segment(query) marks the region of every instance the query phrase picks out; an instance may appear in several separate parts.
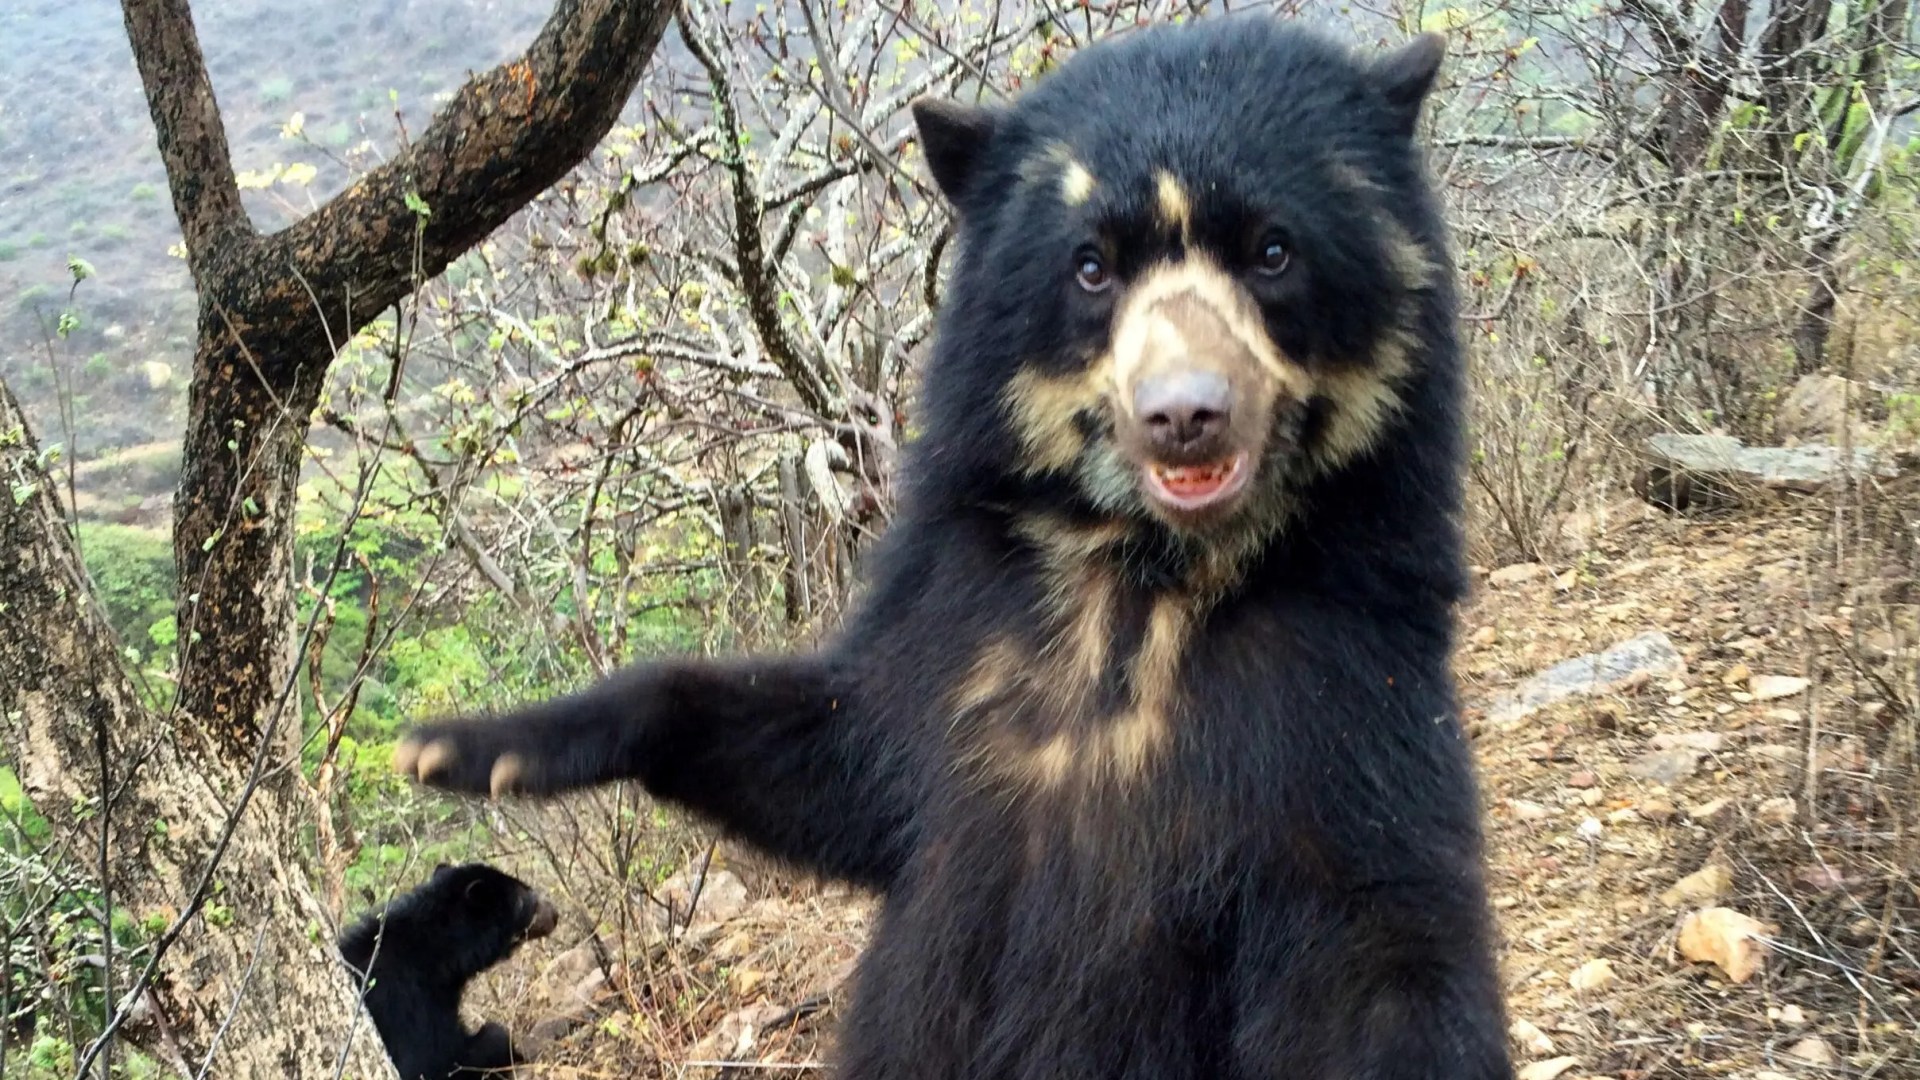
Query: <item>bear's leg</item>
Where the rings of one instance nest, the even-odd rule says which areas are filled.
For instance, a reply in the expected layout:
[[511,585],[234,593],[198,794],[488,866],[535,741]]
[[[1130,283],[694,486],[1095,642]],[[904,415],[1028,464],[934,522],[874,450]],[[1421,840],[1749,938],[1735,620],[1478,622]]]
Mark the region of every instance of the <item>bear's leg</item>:
[[474,793],[549,795],[623,779],[638,779],[655,795],[700,811],[749,843],[828,875],[882,888],[904,860],[908,798],[899,739],[887,739],[832,658],[820,655],[713,662],[691,660],[637,665],[576,693],[496,717],[431,724],[412,731],[395,754],[396,767],[433,786]]
[[465,1077],[493,1071],[508,1069],[524,1060],[514,1053],[510,1033],[499,1023],[490,1021],[484,1024],[468,1038],[458,1057],[453,1073],[454,1077]]
[[1258,933],[1241,935],[1233,982],[1238,1006],[1233,1051],[1235,1078],[1279,1080],[1302,1075],[1339,1075],[1361,1080],[1512,1080],[1498,976],[1479,930],[1483,921],[1470,890],[1449,884],[1402,884],[1381,889],[1365,889],[1319,903],[1295,901]]

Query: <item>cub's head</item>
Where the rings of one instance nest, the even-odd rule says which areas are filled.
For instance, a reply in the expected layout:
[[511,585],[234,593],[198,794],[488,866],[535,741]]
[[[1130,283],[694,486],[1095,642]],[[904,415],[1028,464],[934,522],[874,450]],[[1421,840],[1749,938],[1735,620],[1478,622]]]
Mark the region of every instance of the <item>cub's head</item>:
[[339,950],[348,963],[363,972],[406,970],[411,976],[438,984],[458,985],[513,954],[523,943],[550,935],[559,923],[555,906],[529,884],[485,863],[437,864],[428,880],[352,926],[342,936]]
[[1263,539],[1303,512],[1302,495],[1394,440],[1435,337],[1451,342],[1443,238],[1414,140],[1417,117],[1443,57],[1443,41],[1430,34],[1387,54],[1364,56],[1262,15],[1143,31],[1084,51],[1011,105],[982,107],[923,100],[914,110],[930,172],[957,212],[960,242],[936,356],[927,374],[928,470],[1189,546]]

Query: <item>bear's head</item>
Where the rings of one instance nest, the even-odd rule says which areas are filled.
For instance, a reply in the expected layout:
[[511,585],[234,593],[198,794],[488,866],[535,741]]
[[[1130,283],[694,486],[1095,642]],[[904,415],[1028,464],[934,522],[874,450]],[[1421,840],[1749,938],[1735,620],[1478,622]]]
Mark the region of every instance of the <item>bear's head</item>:
[[473,953],[489,955],[488,965],[503,959],[525,942],[545,937],[557,927],[558,911],[541,893],[517,878],[484,863],[452,865],[437,864],[428,883],[417,893],[428,900],[420,914],[432,919],[449,934],[448,939],[472,944]]
[[1451,296],[1442,231],[1415,140],[1416,121],[1444,54],[1437,34],[1377,55],[1361,55],[1263,14],[1139,31],[1086,49],[1010,104],[979,106],[924,99],[913,108],[930,173],[956,211],[958,254],[925,387],[927,468],[948,488],[1048,511],[1148,547],[1247,553],[1312,508],[1311,495],[1375,452],[1418,403],[1408,400],[1438,337],[1452,356]]

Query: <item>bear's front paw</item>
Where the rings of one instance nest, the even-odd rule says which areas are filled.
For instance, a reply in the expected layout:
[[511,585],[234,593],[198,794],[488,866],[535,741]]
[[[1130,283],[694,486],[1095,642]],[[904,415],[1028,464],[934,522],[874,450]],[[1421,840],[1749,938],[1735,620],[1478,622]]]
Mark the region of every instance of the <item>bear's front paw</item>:
[[454,791],[498,797],[510,794],[540,794],[540,754],[533,746],[538,736],[534,732],[511,730],[498,721],[467,721],[426,725],[409,732],[394,750],[393,762],[395,770],[423,784]]

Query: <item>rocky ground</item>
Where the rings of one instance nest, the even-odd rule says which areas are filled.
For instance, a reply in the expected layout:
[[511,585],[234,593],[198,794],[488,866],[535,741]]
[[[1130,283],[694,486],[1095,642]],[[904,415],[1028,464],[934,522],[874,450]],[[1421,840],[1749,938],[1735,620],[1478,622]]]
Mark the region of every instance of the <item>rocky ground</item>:
[[[1681,1078],[1920,1077],[1920,840],[1916,840],[1915,702],[1920,699],[1919,497],[1882,487],[1869,495],[1797,497],[1719,516],[1670,516],[1633,501],[1616,505],[1604,525],[1585,521],[1584,555],[1565,564],[1488,567],[1466,616],[1458,668],[1484,773],[1495,901],[1504,932],[1513,1044],[1524,1080]],[[493,986],[499,1006],[539,1029],[540,1076],[742,1077],[812,1072],[829,1056],[834,994],[868,926],[866,901],[848,893],[756,883],[717,868],[709,874],[690,929],[641,928],[643,947],[607,948],[603,971],[589,941],[536,977],[504,972]],[[686,902],[690,874],[669,889]]]

